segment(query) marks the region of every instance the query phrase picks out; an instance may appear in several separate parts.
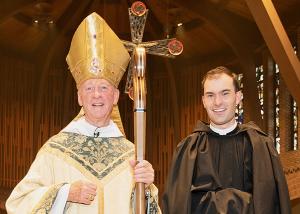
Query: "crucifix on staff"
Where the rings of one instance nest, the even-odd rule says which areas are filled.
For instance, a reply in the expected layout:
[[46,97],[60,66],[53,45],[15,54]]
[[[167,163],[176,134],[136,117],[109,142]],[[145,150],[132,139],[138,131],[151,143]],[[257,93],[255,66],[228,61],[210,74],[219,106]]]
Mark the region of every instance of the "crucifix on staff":
[[[129,66],[125,91],[134,102],[133,112],[134,110],[134,141],[136,149],[136,160],[139,162],[145,159],[146,126],[146,95],[147,91],[146,86],[146,53],[156,55],[173,58],[177,55],[181,54],[183,50],[183,46],[181,42],[175,39],[165,39],[146,42],[142,42],[145,24],[148,12],[144,3],[136,0],[128,10],[129,12],[129,18],[131,30],[131,37],[132,41],[122,41],[127,49],[127,50],[131,52],[131,60]],[[135,202],[135,211],[137,214],[141,214],[145,213],[145,189],[143,183],[136,183]]]

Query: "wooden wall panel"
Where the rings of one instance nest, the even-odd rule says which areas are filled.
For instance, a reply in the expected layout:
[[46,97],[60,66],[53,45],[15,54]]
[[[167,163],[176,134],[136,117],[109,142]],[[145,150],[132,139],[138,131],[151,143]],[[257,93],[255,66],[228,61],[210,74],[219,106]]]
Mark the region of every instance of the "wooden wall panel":
[[0,86],[0,141],[0,186],[9,187],[13,187],[25,173],[32,161],[32,149],[31,151],[32,143],[32,117],[33,113],[31,103],[33,99],[32,93],[33,89],[33,66],[22,61],[9,58],[1,55],[0,60],[1,79],[2,79]]
[[[77,92],[75,82],[69,73],[66,67],[58,66],[50,69],[47,75],[47,79],[46,84],[44,88],[41,115],[41,120],[39,128],[39,135],[37,145],[38,149],[42,146],[49,137],[57,133],[71,121],[78,113],[80,108],[77,102]],[[66,85],[70,86],[69,94],[64,93],[66,89],[67,91]],[[66,113],[69,117],[63,117]],[[66,83],[71,82],[68,84]]]
[[[1,55],[0,61],[1,65],[1,72],[3,80],[0,86],[0,98],[2,102],[0,104],[0,152],[0,187],[10,189],[16,185],[24,176],[32,162],[38,150],[50,136],[57,133],[62,128],[77,114],[79,108],[77,103],[75,83],[67,84],[68,82],[73,81],[67,70],[64,66],[56,67],[51,68],[47,76],[47,82],[43,89],[43,103],[41,111],[41,121],[39,130],[33,130],[34,114],[34,106],[37,93],[35,89],[36,84],[35,80],[38,72],[33,64],[11,57],[6,57]],[[72,87],[71,94],[66,94],[65,92],[68,85]],[[35,135],[38,135],[37,142],[33,140]],[[68,114],[68,117],[63,116]]]
[[202,104],[202,88],[201,83],[203,76],[203,74],[207,72],[212,66],[199,65],[193,66],[185,67],[185,69],[181,72],[177,78],[177,84],[179,88],[178,93],[179,100],[180,106],[180,137],[183,138],[192,132],[195,127],[197,120],[201,120],[208,122],[206,112]]
[[174,139],[174,120],[179,118],[173,118],[172,104],[170,86],[170,82],[168,78],[167,72],[164,66],[160,65],[161,66],[153,66],[152,74],[149,78],[148,97],[152,99],[150,99],[147,104],[147,122],[148,130],[147,137],[147,148],[146,157],[152,164],[156,175],[155,182],[161,193],[163,192],[163,188],[165,179],[168,172],[167,169],[171,158],[175,147],[177,143]]

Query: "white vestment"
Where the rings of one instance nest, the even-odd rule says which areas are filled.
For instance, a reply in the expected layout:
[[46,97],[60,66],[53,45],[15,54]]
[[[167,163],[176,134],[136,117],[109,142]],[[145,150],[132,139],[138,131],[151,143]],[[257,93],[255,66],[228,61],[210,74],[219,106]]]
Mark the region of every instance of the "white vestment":
[[[38,153],[27,174],[14,189],[6,203],[7,212],[20,214],[25,213],[52,213],[59,214],[55,210],[62,210],[61,213],[84,214],[90,213],[109,214],[132,214],[132,195],[134,188],[133,172],[132,168],[129,164],[129,160],[134,159],[134,145],[124,137],[115,124],[111,121],[107,127],[98,128],[86,122],[83,116],[78,120],[72,122],[58,134],[48,140]],[[65,203],[69,189],[68,185],[78,180],[85,180],[93,183],[97,185],[97,194],[91,205],[67,202]],[[157,190],[154,185],[150,185],[151,194],[150,213],[160,213],[157,200]],[[60,208],[62,203],[63,209]]]

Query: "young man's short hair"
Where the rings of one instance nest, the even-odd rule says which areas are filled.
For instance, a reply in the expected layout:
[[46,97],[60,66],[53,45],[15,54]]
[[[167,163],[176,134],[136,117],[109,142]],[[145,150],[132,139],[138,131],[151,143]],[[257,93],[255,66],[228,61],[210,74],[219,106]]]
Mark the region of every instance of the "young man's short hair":
[[214,77],[222,74],[225,74],[232,78],[233,79],[234,89],[235,87],[235,92],[240,91],[240,85],[236,74],[229,69],[223,66],[218,66],[220,67],[217,67],[208,71],[203,78],[202,83],[202,89],[204,92],[204,85],[207,79],[211,79],[216,78]]

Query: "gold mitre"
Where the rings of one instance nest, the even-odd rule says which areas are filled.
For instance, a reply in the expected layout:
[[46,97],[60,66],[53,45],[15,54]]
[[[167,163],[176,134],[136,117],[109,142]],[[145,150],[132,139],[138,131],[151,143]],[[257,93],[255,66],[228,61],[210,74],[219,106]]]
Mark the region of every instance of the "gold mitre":
[[[71,42],[70,49],[66,59],[70,70],[76,82],[77,88],[86,80],[91,79],[105,79],[117,88],[120,81],[127,67],[130,58],[129,54],[121,41],[108,25],[103,18],[102,18],[96,13],[92,13],[83,20],[75,32]],[[123,134],[125,135],[119,111],[118,106],[114,106],[111,114],[111,118],[117,125]],[[82,108],[78,115],[73,120],[77,120],[85,114],[83,108]]]
[[108,81],[117,88],[120,81],[127,67],[130,57],[128,52],[121,41],[108,25],[103,18],[102,18],[95,12],[85,18],[81,23],[74,34],[71,44],[69,52],[66,59],[70,70],[76,82],[77,88],[87,79],[102,78]]

